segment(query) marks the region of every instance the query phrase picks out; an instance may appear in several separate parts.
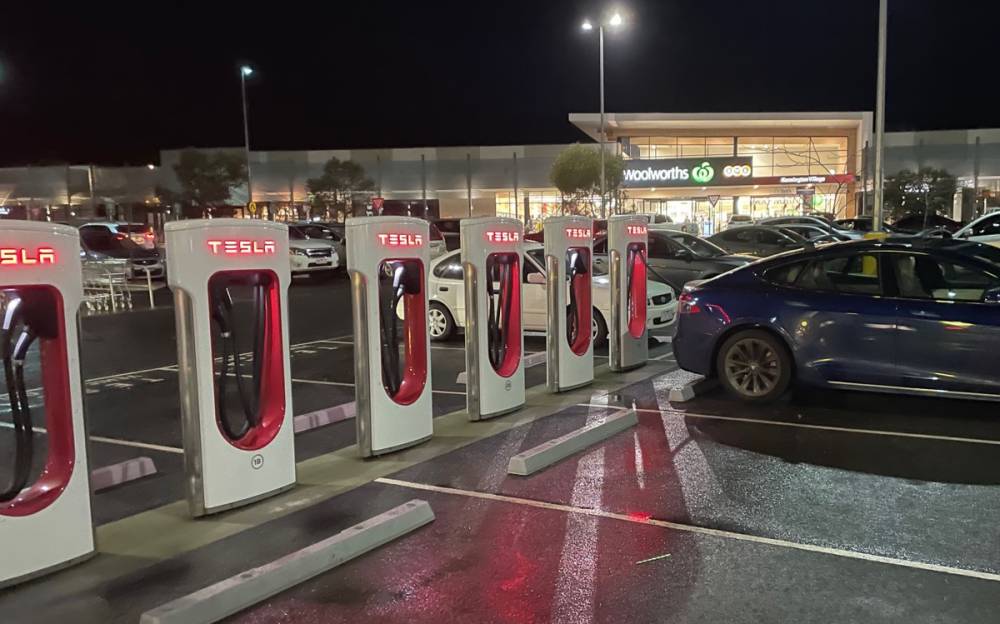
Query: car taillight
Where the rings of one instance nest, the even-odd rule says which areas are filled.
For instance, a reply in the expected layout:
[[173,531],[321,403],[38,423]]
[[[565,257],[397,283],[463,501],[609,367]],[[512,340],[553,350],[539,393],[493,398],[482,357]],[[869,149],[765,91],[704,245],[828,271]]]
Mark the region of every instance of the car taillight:
[[678,299],[678,314],[698,314],[703,310],[698,306],[696,297],[691,292],[683,292]]
[[118,233],[113,237],[117,240],[124,240],[129,237],[122,233]]

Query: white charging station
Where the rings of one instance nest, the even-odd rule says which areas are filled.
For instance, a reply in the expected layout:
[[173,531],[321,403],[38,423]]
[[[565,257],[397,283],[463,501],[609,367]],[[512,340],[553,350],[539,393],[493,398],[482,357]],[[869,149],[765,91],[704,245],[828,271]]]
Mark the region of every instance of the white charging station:
[[483,420],[516,410],[525,404],[521,287],[523,225],[517,219],[498,217],[462,219],[460,227],[460,235],[465,294],[465,331],[467,383],[467,411],[471,420]]
[[245,505],[295,486],[296,475],[288,346],[287,289],[290,283],[288,232],[286,225],[260,220],[228,219],[195,219],[165,224],[168,281],[174,293],[187,495],[191,513],[197,517]]
[[357,441],[362,457],[370,457],[412,446],[430,438],[433,432],[431,386],[430,344],[427,314],[428,309],[429,223],[413,217],[379,216],[347,218],[345,231],[348,248],[348,269],[351,283],[355,358],[355,382]]
[[582,216],[549,217],[544,223],[544,249],[547,277],[547,388],[553,392],[561,392],[588,384],[593,381],[592,298],[592,272],[593,220]]
[[[10,586],[56,570],[87,558],[95,551],[89,471],[79,363],[78,313],[83,297],[79,234],[75,228],[48,223],[7,220],[0,227],[0,356],[3,360],[5,394],[9,398],[14,439],[13,469],[9,483],[0,483],[0,544],[4,553],[0,561],[0,587]],[[27,385],[38,382],[25,378],[25,358],[32,358],[36,348],[40,361],[40,381],[43,397],[42,407],[29,406]],[[34,475],[36,443],[44,435],[47,453],[40,474]],[[33,432],[33,427],[45,427],[46,434]]]
[[617,372],[629,370],[645,365],[648,359],[648,341],[646,321],[647,309],[647,266],[646,262],[648,246],[647,220],[638,215],[613,215],[608,218],[608,232],[607,236],[610,272],[611,308],[609,334],[610,369]]

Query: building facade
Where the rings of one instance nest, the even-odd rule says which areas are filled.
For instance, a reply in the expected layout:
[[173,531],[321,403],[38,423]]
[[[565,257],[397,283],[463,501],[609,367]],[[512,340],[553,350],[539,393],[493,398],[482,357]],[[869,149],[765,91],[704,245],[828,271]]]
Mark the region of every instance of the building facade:
[[[871,159],[865,157],[865,146],[871,142],[872,114],[867,112],[834,113],[607,114],[607,151],[621,154],[626,163],[621,211],[665,214],[674,221],[696,223],[705,234],[719,230],[734,215],[761,217],[805,213],[850,216],[865,209],[863,188],[871,186]],[[535,227],[547,216],[563,212],[562,198],[548,178],[554,161],[566,144],[347,150],[252,151],[253,200],[260,213],[283,221],[326,216],[309,199],[307,180],[319,176],[325,163],[332,157],[359,163],[375,184],[371,196],[380,197],[389,212],[440,217],[499,215],[516,217]],[[162,150],[159,166],[135,167],[60,166],[0,168],[0,218],[24,218],[71,222],[99,219],[131,219],[155,224],[179,217],[177,207],[160,203],[157,188],[180,191],[174,169],[182,150]],[[970,217],[977,209],[1000,203],[1000,130],[981,130],[887,133],[886,173],[932,167],[949,171],[966,190],[956,196],[956,216]],[[589,113],[568,115],[588,146],[597,150],[599,115]],[[246,185],[233,189],[227,214],[249,216]],[[204,151],[230,151],[242,158],[242,148],[208,148]]]

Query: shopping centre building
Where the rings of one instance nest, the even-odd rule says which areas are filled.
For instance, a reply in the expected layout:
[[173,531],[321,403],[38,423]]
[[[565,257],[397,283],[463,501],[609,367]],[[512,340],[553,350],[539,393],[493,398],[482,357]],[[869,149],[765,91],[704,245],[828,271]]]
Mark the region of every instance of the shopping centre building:
[[[872,142],[872,114],[867,112],[838,113],[721,113],[701,114],[613,113],[606,116],[608,148],[625,158],[622,210],[665,214],[674,221],[698,223],[703,232],[717,231],[735,214],[754,217],[817,212],[842,217],[863,210],[863,188],[870,179],[872,164],[865,147]],[[253,202],[260,213],[285,221],[318,215],[307,188],[307,180],[319,176],[325,163],[332,157],[359,163],[375,186],[370,196],[381,197],[385,212],[445,217],[509,215],[536,225],[547,216],[563,212],[562,196],[548,179],[554,160],[567,145],[498,146],[343,150],[252,151]],[[162,150],[159,163],[144,167],[96,167],[84,165],[0,169],[0,217],[74,221],[110,217],[156,222],[177,217],[177,208],[158,201],[156,189],[181,190],[173,170],[183,150]],[[961,130],[886,134],[886,173],[929,166],[944,169],[959,179],[960,192],[956,194],[956,214],[968,209],[961,188],[977,188],[980,198],[1000,190],[1000,130]],[[568,121],[580,131],[581,142],[596,148],[600,125],[599,114],[570,114]],[[228,214],[249,216],[246,186],[233,189]],[[229,151],[242,159],[243,148],[197,148],[208,152]],[[364,211],[365,198],[355,208]]]

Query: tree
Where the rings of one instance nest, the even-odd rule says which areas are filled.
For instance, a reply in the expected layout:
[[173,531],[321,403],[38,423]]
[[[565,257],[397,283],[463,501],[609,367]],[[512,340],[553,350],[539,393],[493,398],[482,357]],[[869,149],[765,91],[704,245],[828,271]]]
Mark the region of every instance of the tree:
[[956,178],[945,170],[923,167],[916,172],[905,170],[885,179],[883,200],[887,211],[891,211],[893,218],[897,219],[907,214],[946,214],[951,212],[957,185]]
[[[556,158],[550,171],[550,180],[562,196],[563,209],[573,214],[585,214],[594,215],[595,209],[593,198],[600,194],[600,155],[599,151],[580,144],[574,144],[563,150]],[[619,155],[605,153],[605,184],[607,203],[617,207],[621,202],[624,165],[624,159]]]
[[173,167],[182,191],[175,196],[180,202],[200,208],[203,214],[212,208],[224,205],[230,200],[233,187],[246,183],[247,179],[246,163],[240,155],[223,152],[212,153],[193,149],[186,149],[181,152],[178,163]]
[[311,202],[314,206],[323,205],[328,213],[331,207],[346,214],[352,214],[352,199],[356,193],[369,192],[374,190],[375,185],[372,179],[366,175],[364,168],[359,164],[349,160],[341,161],[335,157],[331,157],[325,164],[320,177],[307,179],[307,188]]

